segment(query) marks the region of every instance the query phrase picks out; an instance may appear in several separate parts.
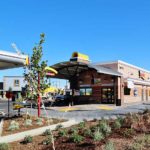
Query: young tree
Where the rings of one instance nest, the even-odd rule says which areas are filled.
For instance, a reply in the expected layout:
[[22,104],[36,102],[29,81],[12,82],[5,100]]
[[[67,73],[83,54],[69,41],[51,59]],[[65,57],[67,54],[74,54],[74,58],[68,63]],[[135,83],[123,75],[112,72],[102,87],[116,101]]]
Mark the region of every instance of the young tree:
[[[45,77],[46,77],[46,73],[45,68],[47,65],[47,61],[42,61],[43,51],[43,46],[42,46],[45,41],[45,36],[43,32],[41,35],[40,33],[40,39],[39,43],[37,43],[33,49],[33,53],[30,59],[30,63],[29,65],[25,67],[24,78],[25,76],[25,81],[27,82],[26,87],[26,98],[28,99],[32,99],[36,101],[40,98],[40,95],[43,95],[44,91],[48,86],[47,81]],[[40,107],[40,105],[37,106]],[[38,115],[40,115],[39,113]]]

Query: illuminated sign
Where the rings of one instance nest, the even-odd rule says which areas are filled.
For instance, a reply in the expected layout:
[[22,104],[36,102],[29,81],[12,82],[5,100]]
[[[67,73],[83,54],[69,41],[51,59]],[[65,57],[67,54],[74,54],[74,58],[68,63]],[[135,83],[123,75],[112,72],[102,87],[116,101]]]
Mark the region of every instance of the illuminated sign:
[[143,71],[139,71],[139,77],[143,79],[144,80],[145,80],[146,76],[144,72]]
[[74,61],[80,62],[89,63],[90,59],[89,61],[89,56],[87,55],[76,52],[75,51],[72,55],[71,59],[69,60]]

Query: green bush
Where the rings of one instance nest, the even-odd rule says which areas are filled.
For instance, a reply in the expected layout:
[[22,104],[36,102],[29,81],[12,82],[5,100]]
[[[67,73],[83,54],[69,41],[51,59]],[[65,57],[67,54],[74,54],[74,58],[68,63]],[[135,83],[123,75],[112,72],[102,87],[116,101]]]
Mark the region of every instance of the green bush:
[[82,142],[84,138],[80,135],[78,133],[74,133],[73,135],[72,133],[71,140],[76,143],[81,143]]
[[50,135],[44,140],[43,140],[42,144],[43,142],[43,145],[48,145],[52,143],[52,136]]
[[5,143],[0,143],[0,150],[9,150],[9,144]]
[[143,145],[142,145],[139,143],[134,143],[131,145],[127,145],[126,150],[142,150],[143,149]]
[[114,129],[120,129],[121,128],[121,124],[119,120],[118,119],[114,121],[113,126]]
[[93,140],[96,141],[102,141],[100,140],[104,139],[104,136],[102,132],[101,133],[99,129],[96,129],[98,130],[94,132],[93,135]]
[[91,126],[90,129],[93,133],[94,132],[99,128],[96,126]]
[[67,136],[67,130],[65,129],[61,130],[58,132],[58,135],[62,137]]
[[70,129],[70,132],[73,134],[78,133],[78,129],[75,127],[74,127]]
[[127,138],[130,138],[134,136],[135,135],[135,131],[132,129],[124,129],[126,130],[122,131],[122,135]]
[[19,123],[15,121],[11,121],[11,122],[8,129],[10,131],[18,130],[19,128]]
[[108,136],[111,132],[111,128],[108,124],[106,120],[102,120],[101,123],[100,121],[98,126],[101,132],[106,136]]
[[30,119],[26,119],[24,125],[27,126],[32,126],[32,120]]
[[85,127],[85,122],[80,122],[79,124],[79,128],[82,129]]
[[93,133],[92,133],[91,129],[85,129],[83,133],[84,136],[87,136],[92,137]]
[[36,124],[40,126],[44,125],[43,124],[43,118],[37,118],[36,120]]
[[50,129],[46,129],[43,133],[44,136],[51,135],[51,130]]
[[115,148],[113,142],[109,141],[108,141],[105,146],[104,149],[107,150],[115,150]]
[[32,143],[33,142],[33,138],[30,136],[26,136],[23,141],[24,144]]

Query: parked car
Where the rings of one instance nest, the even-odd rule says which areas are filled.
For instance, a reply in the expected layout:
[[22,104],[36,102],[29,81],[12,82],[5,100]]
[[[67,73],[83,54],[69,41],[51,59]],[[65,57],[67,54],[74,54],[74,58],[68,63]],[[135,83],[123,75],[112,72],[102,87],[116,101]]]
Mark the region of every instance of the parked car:
[[55,97],[55,101],[63,101],[65,98],[65,96],[63,95],[56,95]]

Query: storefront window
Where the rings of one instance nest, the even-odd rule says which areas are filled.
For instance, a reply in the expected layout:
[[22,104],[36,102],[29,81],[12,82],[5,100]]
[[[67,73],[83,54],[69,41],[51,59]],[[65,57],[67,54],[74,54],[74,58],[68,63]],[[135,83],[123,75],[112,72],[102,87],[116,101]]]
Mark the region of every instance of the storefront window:
[[124,95],[130,95],[130,93],[131,89],[126,87],[124,89]]
[[83,88],[81,89],[80,90],[80,95],[85,95],[85,89]]
[[86,88],[86,95],[92,95],[92,88]]
[[80,95],[86,95],[87,96],[92,95],[92,88],[81,88],[80,91]]

